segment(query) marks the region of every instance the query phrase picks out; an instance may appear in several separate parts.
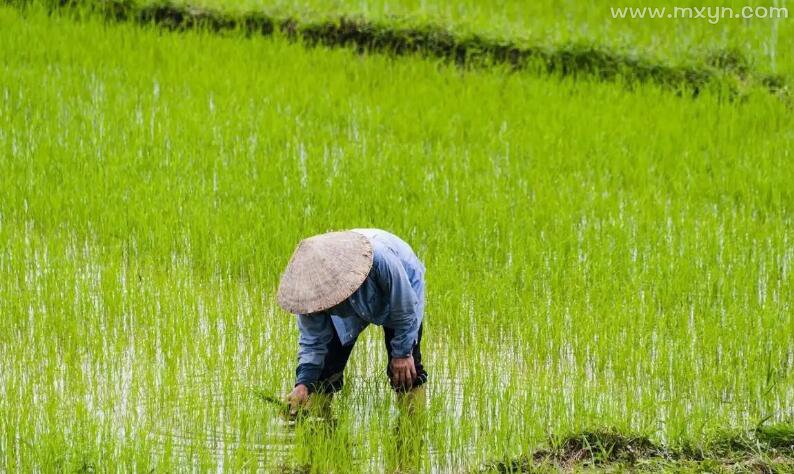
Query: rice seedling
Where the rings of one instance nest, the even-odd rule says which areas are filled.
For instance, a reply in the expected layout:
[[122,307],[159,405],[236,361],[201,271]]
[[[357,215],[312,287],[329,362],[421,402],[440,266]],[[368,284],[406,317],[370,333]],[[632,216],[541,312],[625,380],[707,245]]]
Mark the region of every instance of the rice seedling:
[[258,11],[234,13],[219,9],[211,10],[176,4],[136,4],[129,1],[118,0],[98,3],[82,3],[50,6],[52,11],[83,14],[99,14],[110,20],[134,22],[145,25],[154,25],[169,30],[203,29],[219,33],[233,31],[266,36],[280,34],[309,46],[323,45],[354,48],[361,54],[381,53],[395,55],[416,54],[451,62],[465,68],[507,65],[513,70],[576,77],[591,77],[606,81],[620,81],[630,86],[637,82],[653,82],[683,94],[697,96],[706,87],[716,88],[732,99],[742,98],[748,89],[759,86],[787,101],[789,93],[785,76],[754,71],[748,59],[738,50],[715,50],[689,65],[672,65],[595,45],[578,43],[550,46],[489,38],[477,34],[463,35],[432,24],[403,25],[394,21],[376,22],[366,19],[352,19],[344,16],[322,21],[303,21],[290,16],[280,17]]
[[[713,51],[738,51],[751,59],[754,65],[764,72],[792,74],[791,46],[794,35],[792,3],[785,1],[749,1],[729,0],[713,5],[684,4],[673,1],[658,1],[651,4],[606,1],[588,2],[532,2],[524,0],[499,0],[487,2],[468,0],[449,2],[422,0],[375,0],[364,2],[349,0],[322,1],[318,0],[239,0],[232,2],[217,0],[176,0],[177,4],[205,7],[234,12],[264,11],[279,16],[291,16],[309,21],[334,19],[343,16],[404,25],[435,24],[463,33],[474,33],[501,40],[519,40],[533,44],[594,44],[641,56],[650,56],[665,62],[697,62]],[[660,10],[657,18],[632,19],[628,13],[622,18],[612,11],[629,7],[639,9],[646,7]],[[752,18],[738,18],[746,7],[750,9]],[[733,17],[721,16],[722,9],[729,9]],[[692,7],[703,8],[698,12],[685,10]],[[163,3],[143,0],[142,4]],[[676,19],[667,18],[668,14],[678,15]]]
[[[740,101],[725,101],[718,91],[706,90],[695,100],[677,96],[656,83],[640,83],[628,88],[598,80],[512,74],[504,66],[467,70],[434,58],[357,53],[321,46],[309,49],[280,35],[264,37],[199,30],[175,32],[144,26],[1,6],[0,11],[0,340],[0,470],[277,471],[297,472],[466,471],[494,468],[521,469],[540,445],[552,456],[574,450],[595,462],[630,461],[632,449],[678,451],[682,462],[693,462],[692,450],[719,455],[751,445],[786,454],[794,412],[794,352],[792,206],[794,123],[787,104],[761,90],[752,90]],[[288,422],[275,401],[293,385],[297,331],[293,319],[275,305],[275,286],[290,253],[299,238],[328,230],[370,226],[389,229],[409,240],[428,268],[425,359],[430,373],[426,417],[405,415],[387,384],[381,334],[368,329],[352,354],[347,386],[332,406],[332,416]],[[630,439],[604,437],[603,426]],[[744,437],[719,437],[724,433],[751,433]]]

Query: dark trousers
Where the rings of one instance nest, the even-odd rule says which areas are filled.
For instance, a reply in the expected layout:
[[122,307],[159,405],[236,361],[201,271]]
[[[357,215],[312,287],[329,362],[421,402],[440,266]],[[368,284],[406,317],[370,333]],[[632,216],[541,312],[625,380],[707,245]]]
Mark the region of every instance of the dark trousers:
[[[332,338],[328,345],[328,351],[325,357],[323,369],[314,391],[320,393],[331,394],[341,390],[344,384],[344,370],[356,341],[355,340],[346,346],[342,345],[334,327]],[[414,380],[412,387],[417,387],[427,382],[427,373],[423,368],[420,346],[422,335],[422,325],[420,325],[417,341],[412,350],[417,376]],[[386,371],[391,384],[392,373],[391,368],[391,341],[394,337],[394,330],[383,326],[385,343],[388,356],[388,362]],[[407,387],[391,385],[396,392],[407,392]]]

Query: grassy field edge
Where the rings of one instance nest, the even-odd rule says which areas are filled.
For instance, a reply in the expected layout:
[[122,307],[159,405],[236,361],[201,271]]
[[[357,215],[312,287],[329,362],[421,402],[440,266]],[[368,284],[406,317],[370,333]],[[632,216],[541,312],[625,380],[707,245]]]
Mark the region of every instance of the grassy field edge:
[[655,443],[646,436],[639,434],[624,434],[617,430],[609,428],[580,432],[561,437],[551,437],[546,446],[538,448],[534,452],[511,459],[491,462],[483,467],[483,472],[555,472],[591,468],[605,469],[609,467],[634,471],[655,471],[674,470],[678,472],[732,472],[738,471],[773,473],[794,471],[794,424],[781,423],[758,427],[746,432],[735,431],[718,433],[704,443],[685,442],[677,446],[667,446]]
[[465,67],[507,66],[511,69],[565,77],[583,77],[612,82],[621,82],[629,86],[635,83],[653,83],[686,96],[697,97],[704,88],[715,89],[729,99],[742,98],[753,88],[761,88],[789,102],[787,78],[779,74],[763,74],[753,70],[749,59],[737,50],[714,50],[692,64],[666,64],[636,55],[617,52],[599,44],[570,43],[553,46],[524,44],[516,40],[495,39],[475,34],[459,34],[433,23],[412,23],[404,20],[374,21],[364,18],[341,16],[332,20],[306,21],[291,17],[279,17],[264,11],[233,12],[162,2],[140,4],[132,0],[93,1],[89,0],[2,0],[7,4],[24,7],[32,3],[42,4],[51,9],[97,13],[109,20],[151,24],[172,31],[202,29],[216,32],[235,31],[266,36],[278,33],[311,46],[342,47],[353,48],[359,53],[381,53],[399,56],[417,54],[439,59]]

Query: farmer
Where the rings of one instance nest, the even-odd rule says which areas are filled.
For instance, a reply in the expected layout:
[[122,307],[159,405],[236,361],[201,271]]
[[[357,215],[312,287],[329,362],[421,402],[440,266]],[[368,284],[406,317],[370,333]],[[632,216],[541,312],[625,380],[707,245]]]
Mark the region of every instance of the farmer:
[[328,399],[343,386],[343,372],[358,336],[371,323],[383,327],[388,358],[387,374],[395,392],[416,396],[427,379],[422,363],[420,349],[424,303],[424,267],[408,244],[393,234],[377,229],[355,229],[350,231],[321,234],[301,241],[282,276],[278,291],[278,302],[286,311],[297,314],[297,322],[300,335],[295,387],[287,397],[292,413],[305,406],[313,393],[329,395]]

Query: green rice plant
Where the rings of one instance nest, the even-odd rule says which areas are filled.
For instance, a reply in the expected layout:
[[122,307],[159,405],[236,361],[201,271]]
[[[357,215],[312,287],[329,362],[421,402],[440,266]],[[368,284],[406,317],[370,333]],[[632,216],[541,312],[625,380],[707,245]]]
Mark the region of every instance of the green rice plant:
[[654,82],[682,93],[697,95],[706,87],[718,88],[731,99],[742,98],[748,88],[759,86],[789,101],[787,81],[783,75],[755,72],[749,59],[736,47],[701,52],[702,56],[686,64],[671,64],[587,42],[550,45],[540,43],[528,44],[520,40],[491,38],[476,33],[462,34],[431,23],[407,23],[397,20],[358,19],[345,16],[327,19],[302,19],[255,10],[236,12],[225,9],[209,9],[175,3],[162,2],[137,4],[131,0],[114,0],[103,2],[81,1],[43,3],[52,10],[64,13],[98,14],[110,20],[128,21],[180,31],[199,28],[217,32],[233,31],[266,35],[282,34],[310,45],[319,44],[354,48],[360,53],[419,54],[452,62],[464,67],[506,64],[513,69],[576,77],[594,77],[606,81],[623,80],[630,86],[637,82]]
[[[0,470],[293,471],[478,470],[491,461],[518,459],[555,436],[609,426],[619,433],[641,433],[655,445],[707,444],[718,432],[790,425],[794,418],[792,282],[792,111],[776,98],[758,89],[731,103],[708,89],[695,101],[676,96],[653,82],[634,85],[516,74],[503,67],[468,70],[431,58],[361,54],[325,47],[307,48],[288,39],[199,30],[177,33],[149,27],[0,6],[0,323]],[[381,333],[371,328],[359,339],[329,424],[283,420],[277,407],[256,395],[277,396],[291,389],[297,342],[294,321],[277,307],[274,296],[278,276],[298,239],[318,232],[364,226],[384,227],[406,238],[428,266],[427,326],[423,349],[430,373],[427,417],[420,423],[401,412],[384,376],[386,361]]]
[[[597,2],[502,0],[489,1],[463,0],[448,2],[429,0],[372,0],[365,2],[346,0],[321,1],[317,0],[284,1],[280,0],[177,0],[180,4],[238,12],[263,11],[279,16],[294,16],[303,20],[336,19],[341,15],[399,24],[435,24],[458,32],[476,34],[492,38],[536,44],[594,44],[625,53],[654,58],[666,63],[696,62],[714,51],[740,51],[762,71],[790,75],[794,72],[791,46],[794,39],[794,6],[786,0],[770,1],[723,1],[718,4],[696,4],[671,1],[658,1],[651,4],[631,1],[615,2],[601,0]],[[613,18],[612,9],[626,8],[665,8],[664,14],[657,18]],[[743,8],[759,8],[763,9],[759,18],[720,18],[717,8],[729,8],[738,16]],[[677,7],[710,7],[710,12],[681,12],[678,19],[666,18]],[[771,18],[770,8],[787,9],[777,18]],[[158,3],[145,0],[141,4]]]

